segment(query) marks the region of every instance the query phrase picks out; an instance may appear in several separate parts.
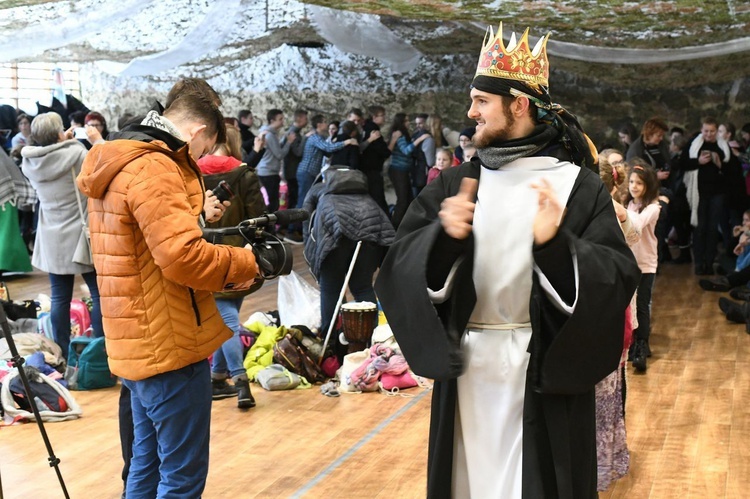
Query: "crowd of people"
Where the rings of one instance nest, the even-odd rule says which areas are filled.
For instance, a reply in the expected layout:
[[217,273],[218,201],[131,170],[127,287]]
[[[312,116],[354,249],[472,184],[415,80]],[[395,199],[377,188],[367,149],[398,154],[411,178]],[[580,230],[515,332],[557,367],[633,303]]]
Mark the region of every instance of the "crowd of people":
[[[260,127],[250,109],[239,110],[236,117],[223,117],[218,108],[222,100],[201,80],[184,80],[174,87],[163,107],[157,103],[145,116],[124,115],[112,133],[102,113],[77,108],[64,116],[51,110],[33,117],[18,110],[15,129],[0,153],[1,173],[15,188],[0,191],[0,272],[29,272],[32,266],[49,274],[53,334],[66,357],[70,338],[70,305],[75,275],[82,275],[91,293],[93,336],[124,324],[123,303],[161,317],[170,308],[201,341],[198,348],[179,345],[186,332],[153,330],[153,323],[130,325],[108,334],[111,371],[123,377],[121,428],[129,491],[156,487],[160,480],[149,461],[158,453],[167,474],[189,460],[196,476],[206,476],[207,454],[210,399],[237,397],[240,409],[256,405],[242,361],[239,312],[244,299],[262,285],[254,258],[241,238],[225,240],[228,250],[202,242],[196,220],[200,216],[209,227],[227,227],[285,206],[320,213],[316,221],[274,228],[281,238],[293,244],[302,244],[321,289],[322,331],[326,330],[356,242],[365,241],[349,287],[358,300],[377,301],[372,279],[385,257],[415,259],[414,271],[423,272],[426,261],[435,274],[415,275],[412,284],[428,282],[432,303],[451,272],[462,266],[453,257],[463,252],[477,206],[479,245],[493,239],[487,220],[496,216],[489,207],[502,208],[503,199],[487,200],[483,211],[476,200],[484,187],[464,182],[476,178],[482,165],[482,182],[514,198],[516,192],[494,182],[493,173],[509,162],[492,155],[480,102],[475,95],[470,116],[479,124],[452,133],[437,114],[395,112],[390,121],[383,106],[350,109],[341,120],[297,108],[288,127],[284,110],[269,109]],[[646,120],[639,131],[630,123],[619,129],[620,144],[606,144],[588,164],[584,151],[565,159],[599,173],[640,276],[626,312],[619,367],[595,386],[600,491],[628,471],[624,427],[625,365],[630,360],[636,373],[645,373],[651,353],[651,299],[660,264],[693,264],[695,276],[723,275],[698,281],[705,290],[732,292],[718,303],[728,320],[750,324],[750,122],[738,131],[733,124],[707,116],[692,133],[656,117]],[[568,251],[547,246],[556,239],[557,227],[548,238],[533,234],[534,256],[547,284],[509,282],[535,297],[553,287],[559,292],[554,306],[569,313],[581,290],[567,289],[567,282],[592,270],[544,266],[545,254]],[[157,384],[169,394],[189,390],[194,396],[183,403],[195,416],[189,426],[160,411],[163,405],[147,398],[156,378],[180,371],[188,381],[163,378]],[[532,174],[537,191],[555,204],[554,190],[570,195],[578,170],[564,171],[551,187]],[[176,364],[172,349],[159,349],[155,358],[147,358],[133,338],[167,339],[188,353]],[[392,272],[404,273],[385,260],[381,290],[390,292],[384,303],[389,319],[399,322]],[[519,337],[529,342],[525,314],[508,311],[508,317],[478,316],[466,325],[468,332],[490,320],[518,324]],[[148,265],[162,277],[153,284],[132,258],[148,246],[151,252]],[[204,435],[200,445],[181,447],[176,436],[186,431]],[[448,237],[432,233],[426,215],[439,213]],[[397,229],[420,235],[390,253]],[[476,284],[497,299],[513,301],[491,281]],[[215,192],[224,181],[234,196],[231,201],[222,201]],[[160,420],[169,430],[158,437],[147,428]],[[195,492],[203,485],[188,481],[169,485]],[[457,310],[437,307],[442,319],[453,322]],[[122,254],[106,241],[114,236],[126,241]],[[474,88],[494,96],[494,87],[479,79]],[[158,293],[134,291],[136,282],[161,289]],[[487,253],[494,257],[517,250],[502,245]],[[133,220],[114,222],[118,213],[129,213]],[[113,288],[114,283],[132,292],[126,296]],[[416,289],[399,306],[425,291]],[[187,178],[171,178],[175,167]],[[200,363],[213,353],[211,366]],[[476,265],[491,264],[478,255]],[[452,411],[435,417],[453,419]],[[461,412],[466,420],[480,415]],[[134,235],[127,224],[141,227]],[[464,480],[475,480],[469,468]],[[440,257],[427,250],[440,247]],[[420,318],[417,306],[408,313]],[[215,300],[218,314],[208,305]],[[201,174],[190,169],[194,161]]]

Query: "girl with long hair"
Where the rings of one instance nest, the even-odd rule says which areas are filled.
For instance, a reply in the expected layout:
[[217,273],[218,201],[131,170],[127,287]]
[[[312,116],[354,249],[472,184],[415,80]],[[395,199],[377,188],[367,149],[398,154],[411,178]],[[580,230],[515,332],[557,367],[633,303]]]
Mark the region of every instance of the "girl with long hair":
[[649,341],[650,333],[651,299],[658,262],[658,243],[655,230],[661,207],[659,203],[659,183],[654,169],[644,160],[640,158],[634,158],[629,162],[630,166],[628,178],[628,194],[625,201],[635,224],[641,229],[641,239],[631,247],[642,273],[637,292],[637,314],[638,328],[634,331],[635,339],[632,356],[633,366],[637,372],[645,372],[647,368],[647,358],[650,353]]

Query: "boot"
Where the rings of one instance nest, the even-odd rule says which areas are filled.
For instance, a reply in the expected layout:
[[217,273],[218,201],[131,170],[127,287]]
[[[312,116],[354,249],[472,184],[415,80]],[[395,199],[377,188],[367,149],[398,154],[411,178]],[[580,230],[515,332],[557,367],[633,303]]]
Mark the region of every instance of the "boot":
[[212,378],[212,400],[219,400],[233,397],[237,396],[237,390],[235,386],[229,385],[225,379],[216,379]]
[[634,368],[637,373],[645,373],[647,369],[647,355],[648,349],[646,340],[642,339],[637,339],[635,345],[632,363]]
[[238,396],[238,408],[243,409],[248,409],[254,407],[256,404],[254,398],[251,393],[248,377],[243,375],[233,378],[234,384],[237,390]]

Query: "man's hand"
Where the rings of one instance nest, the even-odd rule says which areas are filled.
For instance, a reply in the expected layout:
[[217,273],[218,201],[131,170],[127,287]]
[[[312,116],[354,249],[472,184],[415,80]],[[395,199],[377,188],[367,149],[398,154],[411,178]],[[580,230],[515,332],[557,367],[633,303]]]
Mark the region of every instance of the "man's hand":
[[297,134],[293,132],[289,132],[287,136],[287,138],[288,142],[292,143],[293,142],[297,139]]
[[538,203],[538,211],[533,223],[534,242],[538,245],[545,244],[557,234],[564,210],[563,206],[560,203],[555,191],[547,180],[542,178],[539,183],[531,185],[531,188],[537,191],[539,196]]
[[698,156],[698,161],[700,165],[705,165],[711,162],[712,158],[711,156],[711,152],[706,150],[702,150],[704,151],[701,151],[699,157]]
[[660,180],[664,180],[668,179],[670,175],[670,171],[666,170],[662,170],[657,172],[657,178]]
[[478,187],[478,180],[471,178],[464,178],[461,183],[459,191],[456,195],[445,199],[441,204],[441,209],[439,213],[439,217],[444,230],[448,236],[461,240],[467,238],[472,231],[472,225],[475,207],[475,198]]
[[205,222],[215,222],[221,219],[227,207],[231,205],[230,201],[225,201],[221,204],[211,190],[207,190],[204,205]]
[[254,138],[253,150],[257,153],[259,153],[261,149],[265,146],[265,135],[259,135]]
[[424,133],[412,142],[416,146],[418,145],[429,137],[430,135],[426,133]]
[[348,146],[352,145],[356,145],[358,144],[358,140],[355,138],[351,138],[344,141],[344,144]]
[[367,140],[368,143],[371,143],[379,139],[382,135],[380,131],[378,130],[374,130],[370,135]]

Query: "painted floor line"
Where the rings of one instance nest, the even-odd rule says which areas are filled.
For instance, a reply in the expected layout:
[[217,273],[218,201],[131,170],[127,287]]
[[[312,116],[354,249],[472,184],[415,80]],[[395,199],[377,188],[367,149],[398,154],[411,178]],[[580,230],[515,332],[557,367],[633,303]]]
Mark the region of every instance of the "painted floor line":
[[426,395],[427,393],[431,393],[431,390],[423,390],[423,392],[417,396],[404,406],[386,419],[351,447],[343,454],[319,473],[306,484],[295,492],[291,497],[296,499],[302,497],[307,493],[322,480],[345,462],[357,451],[368,442],[382,431],[388,425],[407,411]]

